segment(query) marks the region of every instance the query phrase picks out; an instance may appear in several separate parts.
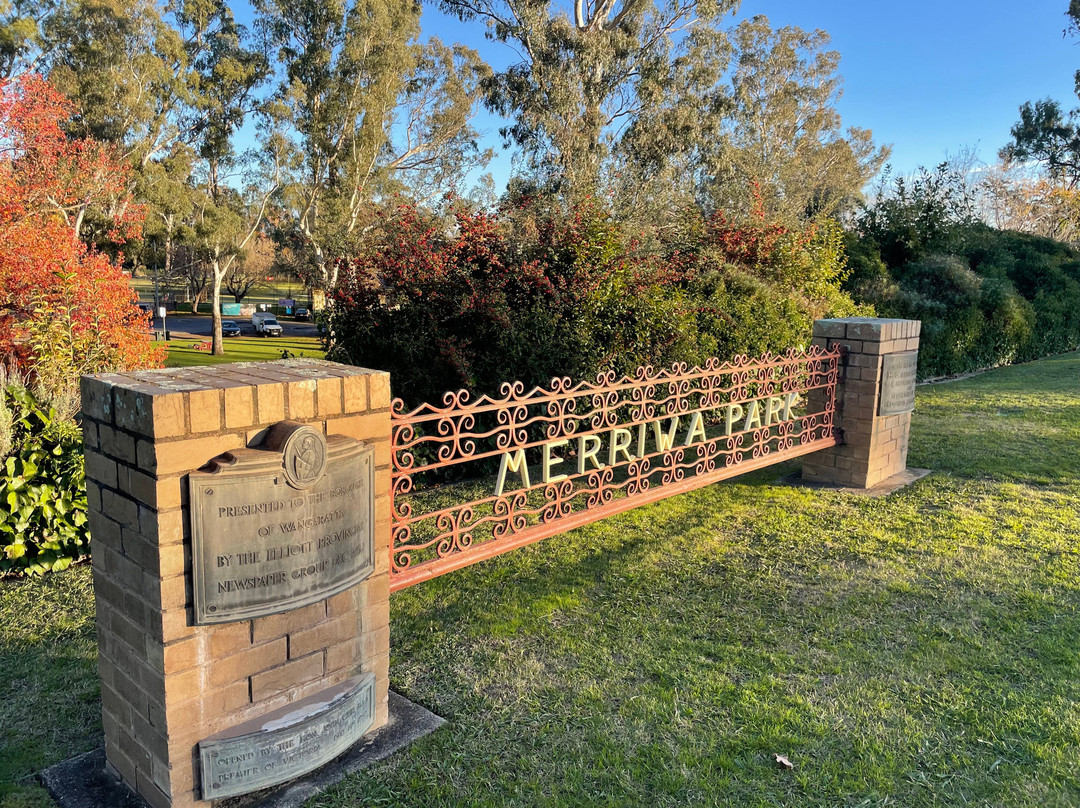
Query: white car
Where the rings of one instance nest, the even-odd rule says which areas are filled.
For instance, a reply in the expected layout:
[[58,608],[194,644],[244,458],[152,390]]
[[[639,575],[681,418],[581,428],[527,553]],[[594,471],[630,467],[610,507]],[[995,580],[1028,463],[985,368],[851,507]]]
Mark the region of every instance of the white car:
[[265,336],[281,336],[283,332],[282,326],[278,323],[274,314],[267,312],[257,312],[252,315],[252,324],[258,334]]

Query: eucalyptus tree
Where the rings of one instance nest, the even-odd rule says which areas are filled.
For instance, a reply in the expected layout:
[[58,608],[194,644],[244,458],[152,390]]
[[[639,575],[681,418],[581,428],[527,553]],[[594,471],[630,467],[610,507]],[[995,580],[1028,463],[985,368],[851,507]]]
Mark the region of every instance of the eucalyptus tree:
[[[632,130],[634,122],[665,105],[702,102],[700,97],[684,98],[679,91],[694,55],[679,54],[679,42],[689,31],[712,28],[714,35],[723,14],[736,8],[738,0],[575,0],[566,6],[553,0],[439,0],[440,8],[463,19],[484,22],[489,39],[506,44],[516,56],[513,63],[486,82],[488,106],[514,121],[503,130],[504,138],[524,149],[532,172],[568,199],[598,193],[605,164],[612,156],[622,134]],[[716,51],[716,36],[706,50],[692,51],[699,56]],[[637,141],[642,144],[646,128],[636,127]],[[673,71],[673,64],[681,57],[685,62]],[[623,152],[623,162],[633,155]]]
[[246,30],[236,22],[229,8],[216,0],[185,0],[175,8],[179,30],[183,32],[190,59],[188,118],[192,121],[193,145],[199,159],[197,176],[200,193],[195,204],[194,243],[199,254],[208,262],[211,272],[212,324],[212,351],[216,356],[224,353],[221,329],[221,289],[225,280],[259,232],[280,183],[279,141],[272,127],[263,126],[263,150],[238,156],[235,147],[235,135],[250,113],[264,114],[263,102],[255,93],[269,76],[269,65],[263,54],[246,46]]
[[284,237],[302,259],[298,268],[313,288],[333,289],[340,260],[354,255],[369,224],[372,202],[410,176],[442,184],[482,159],[470,121],[486,67],[475,51],[460,46],[448,47],[436,40],[418,43],[420,6],[413,0],[253,0],[260,15],[259,27],[268,53],[282,68],[271,108],[292,147],[281,198],[287,219],[283,224]]
[[7,78],[36,70],[45,54],[43,47],[43,27],[45,22],[55,10],[60,0],[0,0],[0,77]]
[[845,130],[836,107],[842,92],[838,52],[828,49],[829,36],[821,30],[808,32],[796,27],[772,28],[765,16],[757,16],[734,29],[734,65],[727,94],[730,103],[717,136],[703,151],[698,173],[700,195],[705,206],[745,213],[757,207],[771,217],[793,222],[833,215],[859,197],[861,188],[878,172],[890,150],[875,146],[870,130],[851,127]]
[[50,82],[77,104],[76,125],[93,138],[118,145],[137,171],[172,151],[174,146],[189,136],[184,120],[190,102],[191,48],[155,0],[66,0],[45,20],[43,37],[46,54],[44,61]]

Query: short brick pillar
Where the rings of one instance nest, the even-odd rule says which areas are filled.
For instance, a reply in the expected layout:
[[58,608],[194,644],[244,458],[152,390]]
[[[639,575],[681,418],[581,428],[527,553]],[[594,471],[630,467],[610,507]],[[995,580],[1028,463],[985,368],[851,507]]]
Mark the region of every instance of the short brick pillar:
[[[903,399],[914,392],[914,360],[917,355],[921,322],[911,320],[868,318],[821,319],[814,323],[812,344],[825,348],[840,346],[846,350],[837,395],[836,423],[842,435],[842,445],[805,456],[801,475],[804,480],[858,488],[870,488],[906,469],[911,411]],[[898,395],[900,406],[890,406]],[[888,414],[897,408],[908,411]],[[883,383],[886,387],[883,401]]]
[[[199,744],[216,735],[344,683],[373,673],[373,730],[386,723],[389,650],[390,390],[386,373],[311,360],[286,361],[90,376],[82,378],[85,448],[106,755],[109,767],[154,808],[209,805],[200,776]],[[198,626],[194,617],[191,486],[196,470],[223,453],[225,467],[243,457],[271,455],[244,447],[260,447],[271,426],[287,420],[313,444],[357,446],[334,435],[360,440],[371,478],[375,570],[364,580],[324,599],[273,615]],[[238,528],[237,550],[252,539]],[[240,763],[224,777],[243,776]]]

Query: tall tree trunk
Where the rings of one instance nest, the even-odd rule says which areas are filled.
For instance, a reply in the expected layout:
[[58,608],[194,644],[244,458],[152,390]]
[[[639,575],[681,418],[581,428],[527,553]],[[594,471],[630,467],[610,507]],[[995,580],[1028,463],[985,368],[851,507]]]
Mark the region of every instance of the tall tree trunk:
[[221,286],[224,274],[219,258],[215,255],[212,266],[213,275],[212,334],[212,354],[216,356],[223,356],[225,353],[223,348],[221,304]]

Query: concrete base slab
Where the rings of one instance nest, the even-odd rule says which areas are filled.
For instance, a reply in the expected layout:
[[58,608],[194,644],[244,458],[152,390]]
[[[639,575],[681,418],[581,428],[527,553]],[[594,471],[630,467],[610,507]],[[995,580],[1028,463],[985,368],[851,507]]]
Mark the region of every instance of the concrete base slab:
[[[298,808],[305,802],[345,777],[386,758],[443,725],[443,719],[391,690],[388,697],[389,719],[387,724],[362,740],[336,759],[307,775],[275,788],[216,802],[214,808]],[[106,769],[104,746],[53,766],[40,773],[42,782],[60,808],[149,808],[146,802]]]
[[803,481],[801,475],[801,471],[792,473],[777,481],[780,485],[790,485],[837,492],[854,494],[874,498],[886,496],[908,486],[931,473],[930,469],[909,468],[904,471],[894,475],[880,482],[874,486],[866,489],[842,486],[826,483]]

